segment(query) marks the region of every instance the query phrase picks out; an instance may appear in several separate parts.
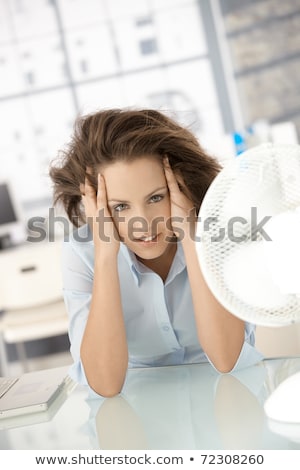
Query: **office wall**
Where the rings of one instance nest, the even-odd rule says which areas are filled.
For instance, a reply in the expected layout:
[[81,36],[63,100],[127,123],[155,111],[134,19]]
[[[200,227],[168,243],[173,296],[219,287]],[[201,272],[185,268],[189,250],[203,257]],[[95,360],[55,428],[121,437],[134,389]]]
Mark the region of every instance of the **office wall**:
[[245,0],[241,1],[233,0],[221,0],[219,3],[222,10],[225,27],[225,39],[228,44],[244,121],[247,126],[258,119],[266,119],[271,123],[276,123],[284,121],[293,121],[300,137],[300,0]]

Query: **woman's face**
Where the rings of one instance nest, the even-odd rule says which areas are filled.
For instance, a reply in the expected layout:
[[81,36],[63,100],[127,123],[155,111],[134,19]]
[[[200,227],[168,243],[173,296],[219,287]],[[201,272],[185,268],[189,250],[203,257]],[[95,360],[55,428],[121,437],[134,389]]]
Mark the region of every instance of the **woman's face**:
[[143,156],[132,161],[119,161],[105,167],[101,171],[104,177],[106,186],[108,206],[122,241],[140,258],[145,260],[157,258],[163,255],[167,249],[173,236],[170,220],[170,203],[169,192],[162,164],[158,159],[152,156]]

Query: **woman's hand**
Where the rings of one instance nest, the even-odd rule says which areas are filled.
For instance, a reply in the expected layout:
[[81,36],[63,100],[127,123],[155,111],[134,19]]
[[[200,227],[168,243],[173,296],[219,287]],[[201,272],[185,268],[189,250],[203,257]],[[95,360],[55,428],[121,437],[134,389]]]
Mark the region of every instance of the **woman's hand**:
[[163,161],[165,174],[170,196],[171,212],[171,220],[172,228],[177,238],[181,239],[183,241],[187,239],[194,239],[196,224],[196,211],[193,202],[180,190],[179,184],[183,184],[178,180],[177,180],[174,173],[171,168],[167,157],[165,157]]
[[111,217],[111,215],[107,205],[107,195],[104,177],[98,173],[98,187],[97,194],[86,176],[85,183],[80,185],[80,189],[85,210],[86,218],[92,232],[95,248],[96,249],[101,246],[101,253],[109,252],[111,254],[117,253],[119,249],[120,243],[118,232]]

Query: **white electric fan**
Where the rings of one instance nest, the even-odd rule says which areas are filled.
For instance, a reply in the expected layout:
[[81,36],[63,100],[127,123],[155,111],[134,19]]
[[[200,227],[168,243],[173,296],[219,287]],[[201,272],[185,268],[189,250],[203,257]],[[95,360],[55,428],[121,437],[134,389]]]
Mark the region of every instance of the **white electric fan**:
[[[200,210],[197,227],[197,248],[202,271],[208,285],[215,296],[228,310],[241,319],[254,324],[268,326],[285,325],[300,321],[300,145],[278,145],[267,143],[248,150],[225,166],[212,183],[205,196]],[[300,423],[300,372],[282,382],[265,403],[265,412],[268,417],[284,423]],[[286,394],[285,405],[277,410],[274,417],[272,401],[278,393]]]

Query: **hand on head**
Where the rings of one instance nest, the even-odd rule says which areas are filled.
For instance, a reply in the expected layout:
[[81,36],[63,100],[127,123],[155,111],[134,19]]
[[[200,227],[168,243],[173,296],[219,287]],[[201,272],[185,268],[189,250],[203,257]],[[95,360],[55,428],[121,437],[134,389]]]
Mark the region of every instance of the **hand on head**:
[[191,199],[184,193],[182,189],[185,189],[184,183],[180,177],[176,176],[171,167],[168,158],[164,157],[163,163],[166,180],[169,189],[171,209],[171,219],[172,227],[176,236],[180,238],[194,234],[196,221],[196,216],[195,207]]
[[120,240],[117,230],[111,217],[111,215],[107,205],[107,198],[105,181],[103,176],[98,172],[98,188],[96,192],[86,175],[85,179],[85,183],[80,184],[80,191],[82,195],[82,200],[84,205],[86,218],[87,222],[92,230],[95,247],[100,246],[111,252],[118,252],[119,248]]

